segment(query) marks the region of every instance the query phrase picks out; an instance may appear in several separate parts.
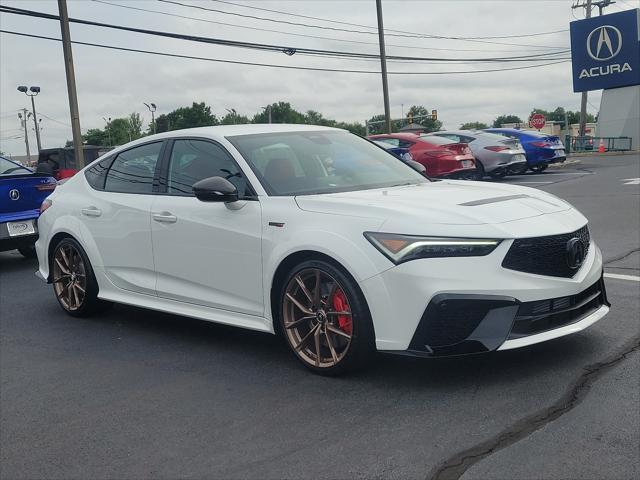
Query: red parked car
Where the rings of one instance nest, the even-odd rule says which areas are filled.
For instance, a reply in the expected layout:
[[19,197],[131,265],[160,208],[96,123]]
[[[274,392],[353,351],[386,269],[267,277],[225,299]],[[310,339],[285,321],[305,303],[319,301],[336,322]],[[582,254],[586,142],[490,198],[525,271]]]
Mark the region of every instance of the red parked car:
[[396,133],[392,134],[373,135],[367,138],[385,142],[398,147],[408,148],[411,155],[415,161],[425,166],[427,176],[437,178],[476,179],[477,175],[475,159],[467,144],[461,143],[442,137],[423,137],[410,133]]

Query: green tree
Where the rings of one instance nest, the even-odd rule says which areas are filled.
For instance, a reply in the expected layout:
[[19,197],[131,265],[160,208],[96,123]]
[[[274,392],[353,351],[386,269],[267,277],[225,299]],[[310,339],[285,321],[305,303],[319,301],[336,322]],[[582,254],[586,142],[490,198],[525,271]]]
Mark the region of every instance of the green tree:
[[441,121],[436,119],[435,120],[430,117],[432,111],[426,110],[428,109],[421,105],[412,105],[408,111],[407,117],[412,118],[414,123],[424,126],[426,132],[432,132],[436,131],[441,130],[443,125]]
[[[182,107],[172,111],[167,114],[162,114],[156,118],[156,132],[160,133],[166,131],[197,127],[218,125],[220,123],[217,117],[211,111],[211,107],[202,102],[199,103],[193,102],[191,107]],[[152,133],[153,129],[153,125],[149,125],[149,132]]]
[[501,115],[496,118],[493,123],[493,128],[498,128],[502,126],[502,124],[515,123],[525,123],[516,115],[510,114],[508,115]]
[[143,135],[142,129],[143,125],[143,121],[139,113],[133,111],[127,118],[128,124],[128,128],[131,135],[132,140],[134,140],[142,137]]
[[231,111],[226,114],[220,121],[220,125],[244,124],[251,123],[248,117],[244,115],[238,114],[235,109],[230,109]]
[[259,112],[255,114],[252,120],[252,123],[269,123],[269,115],[268,110],[271,109],[271,123],[282,123],[299,124],[306,123],[304,114],[294,109],[289,102],[282,102],[273,103]]
[[[108,133],[106,130],[98,129],[89,129],[83,136],[83,142],[89,145],[106,146],[108,145]],[[68,140],[66,146],[73,146],[73,140]]]
[[465,130],[479,130],[489,128],[488,125],[482,122],[476,121],[472,121],[474,122],[469,122],[465,123],[460,126],[460,129]]
[[[544,115],[547,121],[556,121],[561,122],[564,126],[565,118],[566,113],[566,118],[569,124],[574,124],[579,123],[580,119],[580,111],[575,111],[565,110],[564,107],[557,107],[554,111],[549,111],[542,109],[538,108],[534,108],[531,113],[530,116],[535,113],[539,113]],[[587,122],[595,122],[595,117],[591,114],[587,113]]]

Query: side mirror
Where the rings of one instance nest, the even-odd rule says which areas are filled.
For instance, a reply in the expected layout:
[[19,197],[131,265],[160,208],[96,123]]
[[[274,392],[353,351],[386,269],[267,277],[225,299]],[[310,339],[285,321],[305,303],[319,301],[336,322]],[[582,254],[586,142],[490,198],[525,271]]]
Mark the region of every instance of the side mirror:
[[234,202],[238,200],[238,195],[236,187],[223,177],[215,176],[213,177],[206,178],[195,183],[192,188],[195,195],[200,201],[207,202]]
[[406,163],[415,170],[424,175],[426,174],[426,167],[420,163],[413,160],[407,160]]

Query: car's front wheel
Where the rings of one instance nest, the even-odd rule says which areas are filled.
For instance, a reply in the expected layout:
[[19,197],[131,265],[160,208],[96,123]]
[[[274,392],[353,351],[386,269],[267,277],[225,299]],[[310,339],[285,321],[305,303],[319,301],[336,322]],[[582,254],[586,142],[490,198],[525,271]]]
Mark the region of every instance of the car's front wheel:
[[78,317],[88,316],[111,305],[111,303],[97,299],[98,286],[88,257],[77,241],[69,237],[61,240],[54,248],[51,259],[52,273],[52,281],[55,295],[60,305],[68,314]]
[[280,293],[280,327],[288,344],[297,358],[308,368],[317,373],[328,375],[336,375],[363,366],[375,351],[374,334],[370,314],[365,300],[355,281],[341,269],[328,262],[320,260],[309,260],[301,263],[291,270],[286,278]]

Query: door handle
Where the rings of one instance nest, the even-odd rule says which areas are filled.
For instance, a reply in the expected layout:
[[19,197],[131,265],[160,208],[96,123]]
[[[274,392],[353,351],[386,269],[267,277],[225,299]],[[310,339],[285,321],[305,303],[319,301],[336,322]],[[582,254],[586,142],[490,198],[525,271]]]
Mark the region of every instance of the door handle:
[[97,217],[101,216],[102,212],[101,210],[94,206],[90,206],[90,207],[83,208],[81,211],[83,215],[91,217]]
[[156,213],[152,213],[152,217],[155,221],[163,223],[176,223],[177,221],[177,217],[169,212],[158,212]]

